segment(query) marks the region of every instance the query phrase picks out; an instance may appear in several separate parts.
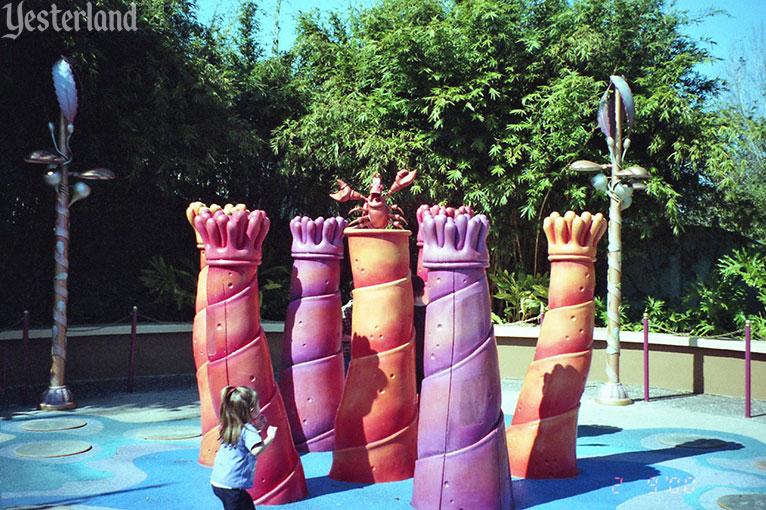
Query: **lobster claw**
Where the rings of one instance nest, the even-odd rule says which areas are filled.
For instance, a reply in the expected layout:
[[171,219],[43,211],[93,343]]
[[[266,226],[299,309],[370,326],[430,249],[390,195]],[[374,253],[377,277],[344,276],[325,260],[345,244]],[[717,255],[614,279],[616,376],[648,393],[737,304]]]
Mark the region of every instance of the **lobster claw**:
[[350,200],[360,200],[364,198],[360,193],[354,190],[345,182],[343,180],[337,179],[337,183],[340,187],[339,191],[330,194],[329,196],[335,200],[340,202],[344,202]]
[[405,169],[401,169],[396,175],[395,182],[391,186],[389,190],[389,194],[400,190],[412,184],[412,183],[416,177],[417,173],[416,171],[410,171]]

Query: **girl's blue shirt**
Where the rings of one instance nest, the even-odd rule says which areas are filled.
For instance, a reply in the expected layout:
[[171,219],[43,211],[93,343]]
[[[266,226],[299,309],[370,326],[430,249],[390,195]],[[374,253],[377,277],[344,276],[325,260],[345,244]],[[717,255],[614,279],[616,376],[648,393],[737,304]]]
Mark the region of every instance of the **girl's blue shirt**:
[[235,446],[222,444],[215,458],[210,481],[218,486],[239,489],[250,489],[254,483],[254,472],[256,464],[256,457],[251,453],[251,449],[262,440],[260,435],[252,424],[246,424],[243,428],[239,443]]

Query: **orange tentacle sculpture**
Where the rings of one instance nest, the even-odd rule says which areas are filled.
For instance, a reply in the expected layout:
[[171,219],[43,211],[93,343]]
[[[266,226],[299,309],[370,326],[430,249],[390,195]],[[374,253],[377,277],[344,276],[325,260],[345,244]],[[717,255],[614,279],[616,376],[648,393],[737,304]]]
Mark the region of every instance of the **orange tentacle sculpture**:
[[[293,444],[284,404],[275,381],[266,337],[260,322],[257,274],[257,268],[261,261],[261,246],[269,228],[270,221],[263,211],[249,211],[232,207],[214,210],[201,206],[193,216],[194,226],[204,244],[207,263],[206,277],[198,283],[198,311],[194,319],[195,359],[199,367],[197,375],[200,394],[209,394],[205,399],[214,412],[218,410],[220,390],[227,385],[245,385],[256,389],[260,395],[262,413],[269,423],[279,428],[273,444],[260,457],[256,468],[254,486],[248,492],[257,504],[286,504],[306,497],[307,489],[301,461]],[[202,418],[203,436],[200,454],[200,463],[211,465],[218,448],[217,416],[214,422],[208,411]]]
[[335,423],[335,447],[330,477],[338,480],[362,483],[372,483],[402,480],[412,477],[416,460],[417,406],[413,317],[413,295],[410,277],[408,239],[411,233],[405,230],[361,229],[345,229],[349,243],[349,254],[355,288],[353,292],[351,359]]
[[579,216],[570,210],[563,217],[555,212],[545,219],[543,228],[548,240],[551,271],[549,294],[549,309],[542,324],[534,358],[523,383],[512,422],[506,431],[512,475],[525,478],[567,478],[577,476],[576,451],[577,416],[591,361],[594,317],[594,304],[593,297],[595,284],[594,265],[597,244],[606,229],[606,223],[600,213],[594,216],[587,212]]

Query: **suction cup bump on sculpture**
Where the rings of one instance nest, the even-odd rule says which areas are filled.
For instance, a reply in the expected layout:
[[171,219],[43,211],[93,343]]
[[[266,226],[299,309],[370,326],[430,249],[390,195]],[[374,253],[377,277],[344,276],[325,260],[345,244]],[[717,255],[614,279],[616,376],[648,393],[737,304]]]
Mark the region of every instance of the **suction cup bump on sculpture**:
[[270,220],[263,210],[248,211],[239,206],[228,204],[223,209],[219,207],[199,207],[197,213],[192,215],[195,229],[203,243],[208,261],[253,262],[260,263],[262,244],[270,225]]
[[549,248],[549,260],[555,260],[562,257],[570,259],[580,257],[595,260],[597,245],[607,226],[606,221],[601,213],[594,215],[586,212],[579,216],[571,210],[562,217],[558,212],[554,212],[544,220],[543,229],[548,240]]
[[489,225],[488,219],[483,215],[472,216],[465,214],[452,217],[440,214],[432,216],[429,211],[424,211],[420,230],[424,236],[423,263],[424,267],[431,268],[449,268],[458,265],[462,267],[489,267],[489,254],[486,242]]
[[340,217],[325,218],[321,217],[314,219],[304,216],[296,216],[290,223],[290,229],[293,237],[291,250],[293,258],[343,258],[344,250],[343,239],[344,231],[348,224],[344,218]]

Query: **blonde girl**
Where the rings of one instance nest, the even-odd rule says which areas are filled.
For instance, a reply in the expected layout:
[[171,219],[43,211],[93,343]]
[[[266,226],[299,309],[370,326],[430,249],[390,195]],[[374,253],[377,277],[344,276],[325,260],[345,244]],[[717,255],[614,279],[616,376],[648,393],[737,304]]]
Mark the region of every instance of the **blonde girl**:
[[266,437],[262,440],[260,435],[266,424],[265,416],[260,415],[259,395],[254,389],[243,386],[236,387],[227,386],[221,392],[219,441],[221,446],[216,456],[210,480],[214,493],[222,502],[225,510],[254,510],[254,504],[246,489],[253,487],[256,457],[266,449],[273,440],[277,431],[276,426],[269,426],[266,431]]

